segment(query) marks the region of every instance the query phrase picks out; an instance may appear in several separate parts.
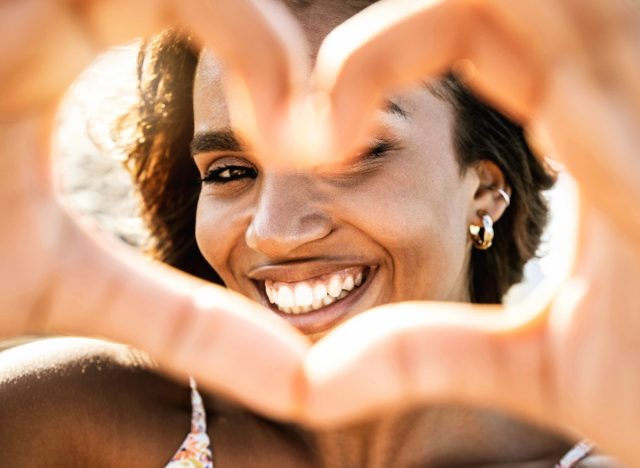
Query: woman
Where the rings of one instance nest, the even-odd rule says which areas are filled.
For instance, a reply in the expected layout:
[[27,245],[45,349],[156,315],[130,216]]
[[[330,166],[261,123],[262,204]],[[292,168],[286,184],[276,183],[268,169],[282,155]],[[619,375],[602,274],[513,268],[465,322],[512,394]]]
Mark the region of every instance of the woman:
[[[143,135],[137,136],[129,160],[144,200],[144,212],[152,230],[156,257],[190,273],[216,282],[216,273],[224,284],[270,309],[315,340],[355,314],[385,303],[418,300],[499,303],[511,285],[521,280],[524,263],[535,255],[548,211],[541,192],[552,185],[553,177],[529,151],[520,128],[474,99],[453,77],[397,96],[379,116],[378,134],[371,145],[349,163],[296,171],[284,170],[253,155],[234,133],[224,103],[220,63],[206,50],[199,58],[186,42],[169,33],[154,40],[140,58],[142,102],[134,117]],[[319,457],[326,466],[397,465],[410,458],[427,465],[469,465],[485,459],[485,463],[524,463],[538,458],[549,466],[569,450],[562,443],[493,414],[475,414],[463,409],[436,410],[397,416],[360,427],[361,436],[345,431],[339,443],[370,455],[368,462],[352,453],[347,459]],[[390,434],[404,431],[426,438],[437,424],[448,442],[430,445],[411,455],[401,448],[390,458],[375,459],[376,446],[391,443],[395,448],[404,445]],[[331,29],[352,13],[354,8],[316,2],[314,10],[299,9],[306,31],[319,22],[319,14],[331,12],[335,21],[322,26]],[[495,228],[495,242],[473,247],[468,225],[481,225],[483,213]],[[325,434],[308,435],[310,443],[331,453],[335,450]],[[504,445],[512,445],[515,453],[503,458]],[[376,442],[366,444],[364,434]],[[158,107],[167,111],[158,116]]]
[[[519,238],[520,267],[506,273],[492,288],[466,274],[473,264],[475,276],[480,261],[468,261],[467,224],[479,224],[486,213],[492,221],[508,221],[509,190],[517,201],[518,194],[515,179],[505,161],[488,162],[484,153],[478,162],[466,161],[462,148],[449,144],[454,119],[446,100],[457,102],[455,85],[436,86],[431,92],[423,89],[392,99],[388,111],[379,116],[384,134],[363,163],[361,158],[346,165],[326,164],[311,173],[268,171],[241,149],[228,133],[228,123],[219,108],[210,108],[203,103],[221,101],[196,97],[217,92],[214,64],[203,58],[195,86],[195,139],[194,154],[204,185],[195,233],[203,255],[230,287],[256,299],[269,300],[298,327],[310,333],[323,333],[332,323],[318,324],[318,320],[306,320],[308,289],[333,289],[333,277],[325,278],[320,275],[337,275],[342,283],[336,299],[345,291],[354,291],[341,299],[351,307],[339,307],[340,301],[326,307],[334,312],[329,322],[344,320],[347,310],[357,312],[388,301],[416,299],[474,300],[496,300],[520,272],[523,260],[535,250],[536,232],[529,244],[524,237]],[[140,454],[157,456],[175,435],[166,414],[155,412],[164,433],[143,449],[133,434],[157,434],[156,424],[145,415],[178,403],[182,397],[169,383],[166,387],[105,344],[99,352],[64,361],[64,378],[46,382],[63,394],[66,388],[88,403],[83,408],[73,404],[62,414],[78,422],[78,412],[101,412],[121,403],[128,405],[110,424],[84,432],[97,460],[110,458],[102,451],[109,447],[111,460],[122,463],[124,456],[141,463],[150,461]],[[353,461],[336,454],[340,441],[360,432],[375,437],[389,427],[402,431],[408,421],[397,415],[398,422],[383,419],[379,426],[352,427],[343,434],[305,432],[296,427],[276,425],[237,408],[220,403],[213,435],[222,447],[215,452],[222,464],[230,457],[249,456],[233,445],[252,443],[261,459],[277,463],[308,464],[314,458],[329,463]],[[445,443],[424,447],[425,433],[416,435],[417,451],[411,448],[412,437],[406,437],[399,451],[382,450],[384,457],[359,449],[366,437],[355,437],[350,453],[366,453],[372,462],[383,462],[390,451],[403,462],[463,463],[504,461],[510,463],[537,458],[547,464],[567,446],[525,429],[521,437],[514,437],[520,427],[493,414],[462,414],[481,427],[478,432],[471,431],[467,436],[487,435],[487,423],[501,434],[509,433],[508,453],[484,440],[470,446],[470,453],[460,453],[459,444],[453,449]],[[386,213],[390,219],[404,224],[386,226],[363,214],[363,200],[345,188],[355,179],[367,189],[367,200],[386,184],[381,167],[386,167],[399,189],[394,208]],[[93,401],[92,395],[111,377],[99,372],[100,365],[110,365],[118,375],[118,386],[130,378],[119,395],[105,389],[112,399]],[[525,159],[534,167],[529,172],[540,187],[551,182],[524,148]],[[62,395],[52,395],[55,404],[42,404],[50,411],[44,421],[59,423]],[[101,362],[89,371],[94,380],[74,376],[74,365],[82,366],[90,358]],[[147,407],[140,408],[140,387],[151,380],[160,393],[153,392]],[[434,412],[425,412],[410,427],[442,428],[445,423],[434,424]],[[20,454],[20,422],[17,427],[3,426],[11,435],[13,450]],[[132,442],[133,450],[114,451],[105,441]],[[211,226],[229,222],[219,238],[211,238]],[[415,271],[427,261],[428,269],[423,269],[426,281],[415,281]],[[434,148],[434,161],[427,160],[417,147]],[[429,131],[418,140],[414,130],[429,121]],[[384,446],[382,440],[395,446],[399,441],[384,437],[373,443],[372,448]],[[404,152],[402,160],[389,165],[388,154]],[[414,197],[429,204],[429,211],[411,204]],[[242,430],[241,440],[227,439],[236,427]],[[488,248],[488,237],[476,235],[477,245]],[[293,187],[294,201],[277,194]],[[162,151],[162,140],[153,139],[151,150]],[[69,441],[68,425],[62,425],[59,436]],[[445,415],[443,421],[457,421],[455,410]],[[21,394],[28,386],[23,383],[13,388]],[[439,173],[425,182],[421,174]],[[424,236],[434,240],[434,245],[424,245]],[[508,137],[523,140],[516,130]],[[70,456],[87,457],[80,449]],[[180,266],[191,269],[196,263],[186,262]],[[432,228],[446,219],[441,231]],[[233,464],[250,463],[234,458]],[[312,196],[310,204],[299,202]],[[445,193],[454,198],[445,203]],[[496,120],[496,125],[506,125],[503,120]],[[49,452],[61,458],[59,450]]]

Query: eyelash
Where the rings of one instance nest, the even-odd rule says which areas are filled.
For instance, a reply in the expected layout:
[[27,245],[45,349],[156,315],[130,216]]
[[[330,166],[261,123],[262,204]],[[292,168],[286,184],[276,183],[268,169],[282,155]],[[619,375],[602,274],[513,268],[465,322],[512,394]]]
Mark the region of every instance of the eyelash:
[[371,147],[362,153],[360,160],[375,160],[382,157],[387,153],[395,149],[397,144],[394,141],[385,139],[376,139]]
[[[201,183],[206,184],[225,184],[246,178],[255,179],[257,176],[257,169],[239,165],[225,165],[210,170],[200,179]],[[363,162],[370,161],[374,161],[385,156],[390,151],[397,147],[394,141],[383,139],[376,139],[373,144],[369,149],[362,153],[359,159]],[[225,176],[221,175],[228,170],[229,174]]]
[[[201,179],[202,184],[225,184],[246,178],[256,179],[257,173],[256,169],[250,167],[237,165],[226,165],[209,170]],[[225,176],[221,175],[228,170],[229,174]]]

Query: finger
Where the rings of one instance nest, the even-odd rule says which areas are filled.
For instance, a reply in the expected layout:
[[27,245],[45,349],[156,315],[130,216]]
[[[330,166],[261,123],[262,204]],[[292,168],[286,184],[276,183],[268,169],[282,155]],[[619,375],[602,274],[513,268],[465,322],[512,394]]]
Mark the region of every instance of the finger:
[[[195,43],[212,49],[225,66],[226,89],[231,104],[230,109],[234,126],[258,153],[275,162],[293,163],[297,157],[294,153],[284,151],[291,136],[291,124],[296,121],[297,108],[294,104],[295,98],[304,93],[309,74],[308,54],[302,30],[282,3],[274,0],[239,0],[232,2],[221,0],[191,0],[183,1],[137,0],[137,10],[150,10],[152,19],[137,25],[138,30],[157,31],[160,26],[179,23],[195,36]],[[103,2],[84,0],[78,3],[86,5],[83,17],[101,42],[113,43],[126,37],[121,24],[114,28],[118,18],[128,11],[129,2],[122,0]],[[143,14],[133,16],[135,23]],[[135,29],[133,25],[126,29]]]
[[530,118],[544,90],[548,65],[584,48],[558,2],[506,2],[502,0],[462,1],[426,1],[382,2],[355,16],[329,35],[320,50],[314,77],[320,92],[329,95],[335,127],[330,128],[337,147],[366,132],[370,115],[379,103],[382,95],[391,89],[414,83],[423,78],[437,76],[450,69],[460,69],[459,64],[472,64],[473,74],[464,74],[471,87],[504,111],[525,123]]
[[[575,20],[567,10],[563,2],[545,0],[541,1],[526,0],[518,2],[510,2],[506,0],[489,0],[482,2],[468,2],[473,15],[481,25],[483,21],[489,27],[473,29],[467,45],[469,51],[467,55],[474,63],[483,61],[487,63],[477,75],[486,82],[502,81],[503,87],[495,86],[492,93],[487,96],[493,104],[505,112],[513,115],[525,126],[534,118],[540,102],[546,94],[551,77],[557,67],[575,66],[576,61],[582,68],[588,57],[588,48],[579,31]],[[494,55],[500,56],[510,52],[520,57],[520,67],[514,59],[510,68],[495,66],[483,57]],[[476,47],[476,37],[489,39],[479,41],[484,47]],[[497,36],[501,43],[490,41]],[[476,90],[475,84],[471,81],[472,90]]]
[[155,263],[119,243],[102,241],[88,234],[63,211],[54,196],[47,160],[49,152],[46,137],[49,119],[41,118],[0,127],[0,209],[9,221],[0,225],[0,335],[7,336],[29,333],[56,333],[95,336],[131,344],[150,353],[164,368],[174,373],[190,373],[210,389],[237,400],[260,412],[276,417],[285,417],[290,411],[292,393],[307,343],[303,337],[269,311],[220,287],[209,284]]
[[4,91],[0,99],[0,121],[12,119],[46,105],[51,106],[82,68],[88,64],[96,52],[93,45],[87,42],[85,33],[73,16],[56,2],[44,2],[30,0],[23,2],[3,2],[0,6],[0,28],[3,32],[3,39],[0,43],[0,56],[2,60],[0,67],[0,85]]
[[603,92],[599,85],[581,74],[569,71],[556,77],[555,85],[563,96],[563,100],[546,100],[540,108],[540,113],[545,119],[529,130],[542,133],[550,144],[553,152],[562,155],[562,161],[583,189],[579,192],[586,205],[604,214],[622,232],[640,247],[640,214],[636,208],[636,201],[640,195],[640,188],[635,180],[640,168],[636,149],[638,144],[637,131],[640,121],[638,110],[629,101],[632,97],[623,92]]
[[[217,56],[239,73],[250,83],[261,83],[273,81],[285,91],[284,95],[288,95],[292,88],[300,86],[307,79],[308,65],[307,52],[301,29],[282,4],[271,0],[243,0],[231,3],[220,0],[191,0],[177,4],[183,21],[196,34],[202,42],[216,51]],[[212,20],[217,27],[212,27]]]
[[[298,156],[293,152],[285,150],[293,132],[291,126],[296,119],[296,102],[305,94],[309,73],[309,59],[303,32],[284,5],[280,2],[248,0],[231,2],[221,1],[191,1],[180,5],[183,18],[188,27],[196,33],[202,43],[213,50],[215,54],[226,66],[225,87],[231,104],[230,108],[233,124],[253,147],[258,154],[267,158],[272,162],[294,163]],[[211,17],[215,14],[217,27],[212,27]]]
[[[289,327],[247,300],[242,300],[217,287],[203,289],[204,283],[131,257],[131,253],[117,246],[105,246],[88,235],[59,210],[51,189],[47,144],[48,126],[36,119],[35,129],[21,121],[3,126],[2,167],[17,170],[6,175],[10,183],[3,187],[1,202],[6,211],[16,213],[15,225],[3,226],[0,235],[9,242],[3,256],[2,279],[19,287],[2,298],[1,328],[3,333],[40,332],[69,333],[104,337],[133,344],[147,351],[172,372],[189,372],[211,389],[274,417],[285,417],[289,412],[291,389],[298,374],[301,357],[307,346],[306,341]],[[83,40],[74,36],[68,44],[76,45]],[[60,23],[54,23],[53,30],[61,34]],[[84,12],[77,21],[86,26]],[[217,15],[212,25],[225,20]],[[259,396],[255,392],[255,387],[264,390]],[[60,14],[65,18],[71,14],[66,11]],[[21,242],[20,236],[34,243]],[[40,259],[34,264],[28,264],[34,258]],[[11,271],[12,264],[18,271]]]
[[542,87],[542,77],[539,69],[531,61],[526,45],[521,43],[518,33],[503,24],[493,15],[483,11],[477,11],[469,32],[477,40],[469,40],[460,56],[469,58],[458,59],[452,67],[455,74],[477,95],[500,108],[515,121],[525,122],[533,112],[532,108]]
[[388,306],[357,317],[315,345],[310,351],[305,364],[310,389],[304,400],[306,415],[313,425],[328,426],[359,418],[363,418],[385,409],[438,403],[451,403],[495,408],[523,417],[549,423],[556,414],[552,363],[548,362],[543,337],[544,315],[538,311],[517,319],[495,307],[477,307],[462,304],[406,303],[401,305]]
[[0,115],[22,115],[36,108],[53,104],[77,75],[98,53],[115,44],[160,31],[173,23],[175,15],[171,14],[168,1],[154,0],[137,0],[133,1],[115,0],[100,1],[94,0],[61,0],[45,2],[38,0],[27,0],[16,2],[3,2],[0,8],[0,28],[3,32],[3,40],[0,46],[0,55],[3,59],[0,68],[0,83],[4,89],[11,89],[0,100]]
[[567,68],[556,74],[552,94],[562,96],[562,100],[545,100],[539,111],[540,126],[536,129],[553,142],[554,151],[561,155],[564,163],[573,176],[587,189],[581,193],[588,202],[604,213],[620,229],[640,246],[640,217],[634,203],[640,195],[640,189],[634,177],[640,170],[640,163],[635,153],[638,143],[637,130],[640,126],[640,88],[638,80],[640,71],[640,4],[634,1],[616,0],[609,2],[567,0],[564,3],[590,53],[584,70]]
[[81,25],[88,40],[100,49],[126,42],[138,37],[142,37],[156,33],[166,28],[176,24],[176,15],[174,2],[169,0],[58,0],[54,1]]
[[29,312],[28,331],[71,334],[100,337],[131,344],[147,352],[165,369],[175,374],[189,373],[204,387],[272,417],[285,418],[291,415],[294,390],[300,375],[301,362],[308,346],[307,340],[283,321],[251,301],[218,286],[201,281],[149,261],[127,248],[97,240],[70,221],[65,230],[61,254],[61,263]]
[[[640,170],[633,148],[637,146],[636,130],[640,122],[640,89],[637,78],[640,71],[638,32],[637,26],[640,22],[640,8],[623,1],[606,2],[569,0],[561,2],[510,2],[503,0],[485,2],[484,12],[513,36],[506,40],[499,38],[502,44],[523,43],[530,51],[529,58],[535,66],[531,67],[535,92],[528,113],[529,133],[543,131],[550,152],[560,158],[571,173],[583,187],[590,187],[582,194],[610,217],[620,229],[639,240],[640,216],[636,216],[633,201],[638,199],[640,191],[632,176]],[[521,101],[523,94],[519,94],[509,82],[498,86],[500,75],[490,72],[501,68],[487,61],[488,66],[481,67],[470,82],[474,89],[489,97],[500,95],[501,91],[509,90],[511,97]],[[504,75],[519,83],[522,78],[512,74],[518,67],[504,68]],[[499,56],[500,44],[489,44],[488,55]],[[499,27],[494,24],[489,28],[496,32]],[[471,53],[470,57],[481,57],[479,53]],[[478,36],[489,38],[491,34],[482,34]],[[482,63],[478,58],[474,58],[474,63]],[[615,189],[610,183],[616,179]]]
[[[529,2],[518,2],[507,15],[496,5],[501,2],[433,1],[429,2],[407,1],[398,3],[382,2],[354,17],[335,30],[322,45],[314,75],[318,93],[327,95],[331,110],[326,140],[331,141],[330,152],[341,156],[358,145],[360,139],[368,130],[371,114],[380,102],[382,95],[394,88],[416,83],[423,78],[437,76],[451,69],[463,74],[463,78],[476,92],[520,121],[527,121],[536,105],[544,83],[539,47],[530,47],[531,38],[539,38],[540,23],[524,26],[513,21],[515,15],[522,24],[524,18],[530,19],[529,10],[535,10]],[[532,18],[539,21],[552,17],[557,25],[562,23],[554,16],[556,9],[545,4],[536,8],[544,11]]]
[[326,132],[324,151],[340,158],[361,146],[368,131],[374,111],[379,107],[383,95],[390,89],[412,84],[418,79],[439,74],[459,57],[463,46],[463,32],[470,22],[468,11],[461,2],[387,2],[377,3],[340,25],[326,37],[319,50],[312,79],[315,91],[327,108],[320,117],[326,117],[330,122],[319,121],[316,126]]
[[[506,113],[528,126],[530,135],[534,134],[534,124],[551,136],[553,154],[562,160],[583,186],[590,186],[589,195],[600,209],[609,213],[619,227],[637,238],[640,227],[636,216],[624,216],[625,212],[638,212],[631,206],[639,195],[638,185],[632,181],[638,162],[631,149],[637,146],[636,130],[639,122],[640,94],[637,79],[640,68],[636,44],[628,27],[615,34],[604,35],[607,41],[605,60],[591,50],[584,22],[573,17],[566,2],[489,0],[484,2],[458,1],[422,2],[382,2],[351,19],[331,34],[321,48],[314,76],[319,92],[327,96],[330,123],[315,125],[326,130],[322,151],[338,158],[354,151],[368,132],[373,112],[389,89],[407,84],[425,76],[434,76],[451,67],[462,73],[464,79],[472,89]],[[618,13],[608,12],[607,28],[612,29],[621,10],[618,4]],[[592,17],[605,7],[601,2],[598,8],[582,15]],[[626,13],[638,15],[637,9],[628,8]],[[621,181],[612,190],[611,180]]]
[[630,42],[638,46],[640,19],[640,4],[635,0],[614,0],[607,2],[601,2],[597,0],[564,0],[563,3],[568,13],[580,27],[583,38],[593,52],[598,53],[606,49],[610,39],[627,41],[631,38],[636,38]]
[[194,31],[205,43],[211,45],[247,85],[257,109],[267,108],[277,101],[281,107],[284,96],[289,96],[293,84],[297,85],[308,76],[304,68],[307,59],[299,31],[282,5],[274,1],[241,0],[234,2],[215,0],[190,0],[182,2],[166,0],[138,0],[134,1],[114,0],[62,0],[44,3],[37,0],[28,0],[24,2],[11,2],[0,7],[0,24],[6,39],[0,46],[3,65],[0,71],[0,84],[11,85],[15,96],[3,97],[0,111],[13,112],[17,103],[34,92],[37,98],[31,98],[28,103],[42,104],[43,94],[47,101],[57,98],[76,75],[96,54],[109,46],[138,37],[152,34],[179,23]]

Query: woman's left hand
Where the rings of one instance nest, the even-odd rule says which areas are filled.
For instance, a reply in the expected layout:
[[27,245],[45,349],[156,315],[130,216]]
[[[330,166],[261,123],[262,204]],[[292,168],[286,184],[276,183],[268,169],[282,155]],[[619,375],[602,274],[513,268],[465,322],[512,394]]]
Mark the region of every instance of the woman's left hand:
[[314,424],[330,424],[361,416],[388,406],[445,401],[495,407],[548,425],[567,424],[596,441],[604,449],[634,466],[640,464],[635,431],[640,425],[640,263],[640,185],[636,180],[640,172],[640,51],[640,5],[630,1],[570,0],[446,0],[430,1],[380,2],[342,25],[328,37],[319,54],[315,83],[329,107],[329,140],[337,154],[347,152],[367,130],[369,117],[387,91],[452,67],[462,72],[471,88],[520,121],[532,137],[544,135],[545,148],[562,161],[578,182],[580,208],[574,261],[561,283],[515,308],[476,306],[465,304],[409,303],[385,306],[362,315],[339,328],[312,348],[305,364],[310,385],[301,405],[304,417]]

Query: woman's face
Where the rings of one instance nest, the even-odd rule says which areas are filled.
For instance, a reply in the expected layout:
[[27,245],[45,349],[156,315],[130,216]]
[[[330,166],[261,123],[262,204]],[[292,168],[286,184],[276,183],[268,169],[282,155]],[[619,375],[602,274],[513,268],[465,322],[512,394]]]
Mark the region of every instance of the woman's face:
[[[203,179],[197,214],[196,229],[197,242],[204,256],[229,287],[269,307],[306,334],[313,335],[327,331],[349,317],[381,304],[411,300],[468,300],[469,222],[477,222],[481,177],[475,167],[461,173],[453,148],[453,115],[448,103],[434,96],[425,88],[419,88],[394,96],[377,117],[380,131],[373,137],[370,149],[349,163],[300,171],[278,169],[259,155],[248,152],[234,137],[221,86],[220,69],[215,59],[205,51],[201,56],[194,87],[194,160]],[[326,3],[334,15],[325,18],[327,31],[345,18],[334,13],[345,10],[345,17],[350,15],[349,7]],[[315,23],[310,39],[319,43],[318,24],[308,12],[301,19],[303,26]]]

